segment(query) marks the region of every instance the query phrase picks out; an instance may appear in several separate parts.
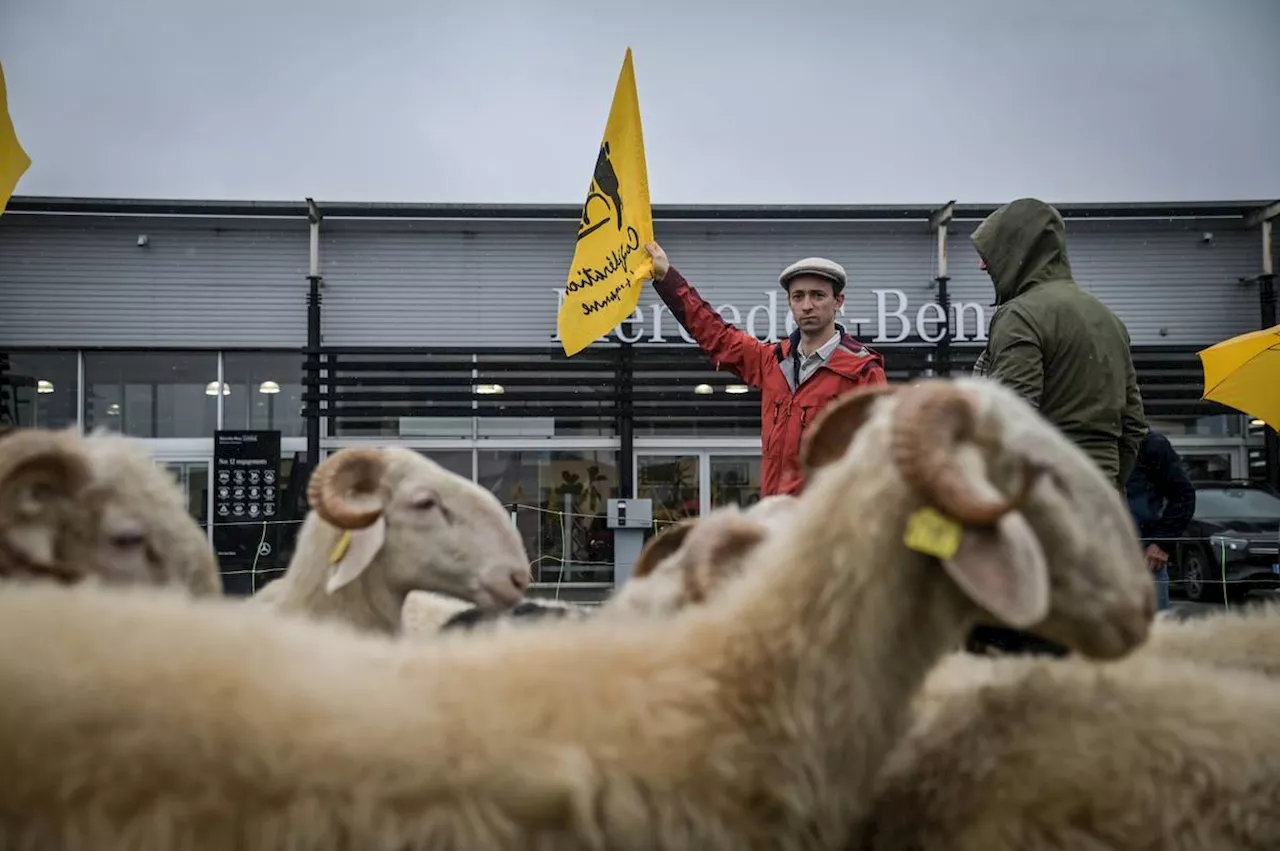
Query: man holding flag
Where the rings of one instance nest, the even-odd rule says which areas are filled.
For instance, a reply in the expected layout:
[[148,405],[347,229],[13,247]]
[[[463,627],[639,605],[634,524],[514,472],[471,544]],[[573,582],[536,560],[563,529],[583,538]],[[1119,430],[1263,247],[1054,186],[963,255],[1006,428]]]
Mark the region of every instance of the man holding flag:
[[886,383],[882,356],[847,334],[834,320],[845,299],[846,271],[838,264],[822,258],[808,258],[791,265],[779,276],[798,328],[787,340],[770,345],[727,323],[669,263],[668,258],[654,240],[643,137],[631,50],[627,49],[584,203],[564,299],[557,318],[557,336],[569,358],[613,330],[636,310],[643,281],[649,279],[674,316],[716,362],[762,393],[762,496],[798,493],[804,484],[798,456],[804,431],[833,399],[856,387]]
[[798,456],[804,431],[831,400],[856,387],[886,383],[882,356],[853,338],[834,320],[845,299],[846,271],[836,262],[816,257],[799,260],[781,272],[779,283],[788,293],[789,306],[797,326],[789,338],[770,345],[725,321],[671,265],[662,247],[652,242],[645,244],[653,263],[653,286],[676,319],[713,360],[717,369],[726,368],[761,393],[762,421],[761,496],[798,493],[804,484]]

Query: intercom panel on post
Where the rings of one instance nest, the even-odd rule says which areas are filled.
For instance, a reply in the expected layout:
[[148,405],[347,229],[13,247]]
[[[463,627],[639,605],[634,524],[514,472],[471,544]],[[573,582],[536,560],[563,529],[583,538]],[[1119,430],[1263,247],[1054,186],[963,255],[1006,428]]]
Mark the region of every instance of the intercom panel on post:
[[648,499],[609,499],[607,503],[607,527],[613,529],[648,529],[652,524],[652,501]]

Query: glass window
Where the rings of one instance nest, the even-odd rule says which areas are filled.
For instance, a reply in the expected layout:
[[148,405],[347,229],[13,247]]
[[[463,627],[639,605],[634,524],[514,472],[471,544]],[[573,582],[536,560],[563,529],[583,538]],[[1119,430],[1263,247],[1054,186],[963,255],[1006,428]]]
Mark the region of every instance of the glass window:
[[172,475],[185,496],[189,512],[201,527],[207,529],[208,521],[209,489],[209,477],[210,461],[174,461],[162,463],[166,470]]
[[223,398],[223,428],[230,429],[280,430],[282,437],[305,437],[305,422],[302,416],[302,396],[303,354],[293,352],[228,352],[223,353],[223,372],[228,391]]
[[759,455],[712,455],[709,460],[710,464],[711,491],[710,498],[712,507],[730,504],[736,504],[747,507],[759,501],[761,485],[760,468],[761,464]]
[[1199,519],[1275,521],[1280,518],[1280,499],[1264,490],[1253,488],[1228,488],[1212,487],[1198,489],[1195,517]]
[[467,351],[431,354],[405,353],[394,356],[357,354],[332,356],[326,371],[324,391],[338,396],[330,402],[329,433],[334,436],[395,436],[411,438],[540,437],[571,435],[611,435],[614,430],[614,373],[591,370],[591,358],[584,355],[581,363],[550,362],[551,355],[478,355],[475,361]]
[[759,392],[749,387],[730,374],[712,372],[666,369],[635,372],[634,430],[636,434],[662,436],[759,436],[761,427]]
[[0,423],[8,423],[23,427],[61,429],[77,423],[78,367],[76,352],[42,352],[0,351]]
[[607,500],[617,493],[617,467],[615,451],[484,450],[478,452],[478,482],[493,491],[515,516],[530,557],[536,582],[574,582],[613,583],[613,534],[606,526]]
[[637,457],[637,497],[652,499],[652,513],[655,527],[659,529],[684,519],[700,516],[700,489],[698,455],[673,456],[643,455]]
[[[86,429],[102,427],[136,437],[146,438],[211,437],[215,431],[217,416],[217,354],[213,352],[151,351],[147,352],[84,352]],[[231,392],[224,387],[224,398]]]
[[420,449],[418,451],[447,470],[469,480],[473,480],[473,473],[472,454],[471,450],[440,450],[432,449],[428,450]]

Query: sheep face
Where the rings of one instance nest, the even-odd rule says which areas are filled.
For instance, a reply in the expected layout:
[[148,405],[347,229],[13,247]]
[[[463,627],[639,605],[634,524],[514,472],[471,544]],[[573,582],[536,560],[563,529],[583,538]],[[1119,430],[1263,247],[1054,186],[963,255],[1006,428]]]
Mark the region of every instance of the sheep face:
[[[962,592],[980,608],[980,619],[1035,631],[1095,658],[1117,658],[1144,642],[1154,615],[1154,589],[1144,565],[1135,527],[1120,493],[1092,461],[1024,400],[992,379],[963,378],[952,381],[934,380],[855,391],[832,404],[810,428],[803,456],[813,475],[827,475],[823,467],[865,466],[865,458],[890,457],[893,462],[884,473],[895,477],[910,508],[929,507],[942,516],[947,528],[959,527],[949,547],[935,555]],[[904,530],[904,543],[913,534],[910,527]]]
[[101,430],[83,438],[72,430],[54,431],[21,430],[4,440],[4,462],[0,462],[0,493],[4,494],[0,515],[0,549],[18,574],[56,575],[65,582],[96,581],[111,584],[141,584],[184,587],[191,595],[221,594],[221,583],[217,562],[203,530],[189,515],[180,491],[164,471],[156,466],[140,442]]
[[484,610],[505,610],[521,601],[531,578],[525,546],[500,502],[489,491],[446,470],[421,454],[405,448],[347,448],[326,459],[314,472],[308,490],[309,503],[320,519],[347,532],[335,552],[326,589],[331,593],[365,576],[382,583],[394,594],[405,597],[412,591],[430,591],[469,600]]

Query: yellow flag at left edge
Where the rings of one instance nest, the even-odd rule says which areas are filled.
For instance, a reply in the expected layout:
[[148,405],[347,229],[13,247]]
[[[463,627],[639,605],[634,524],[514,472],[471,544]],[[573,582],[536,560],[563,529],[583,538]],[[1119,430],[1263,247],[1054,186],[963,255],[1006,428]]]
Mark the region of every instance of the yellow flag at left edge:
[[638,303],[643,282],[652,277],[652,260],[644,246],[653,240],[653,226],[641,121],[631,51],[627,49],[581,216],[575,250],[566,286],[566,295],[557,317],[557,328],[566,356],[574,355],[608,333],[632,315]]
[[7,95],[3,66],[0,64],[0,215],[3,214],[19,180],[30,166],[31,160],[19,142],[8,110]]

